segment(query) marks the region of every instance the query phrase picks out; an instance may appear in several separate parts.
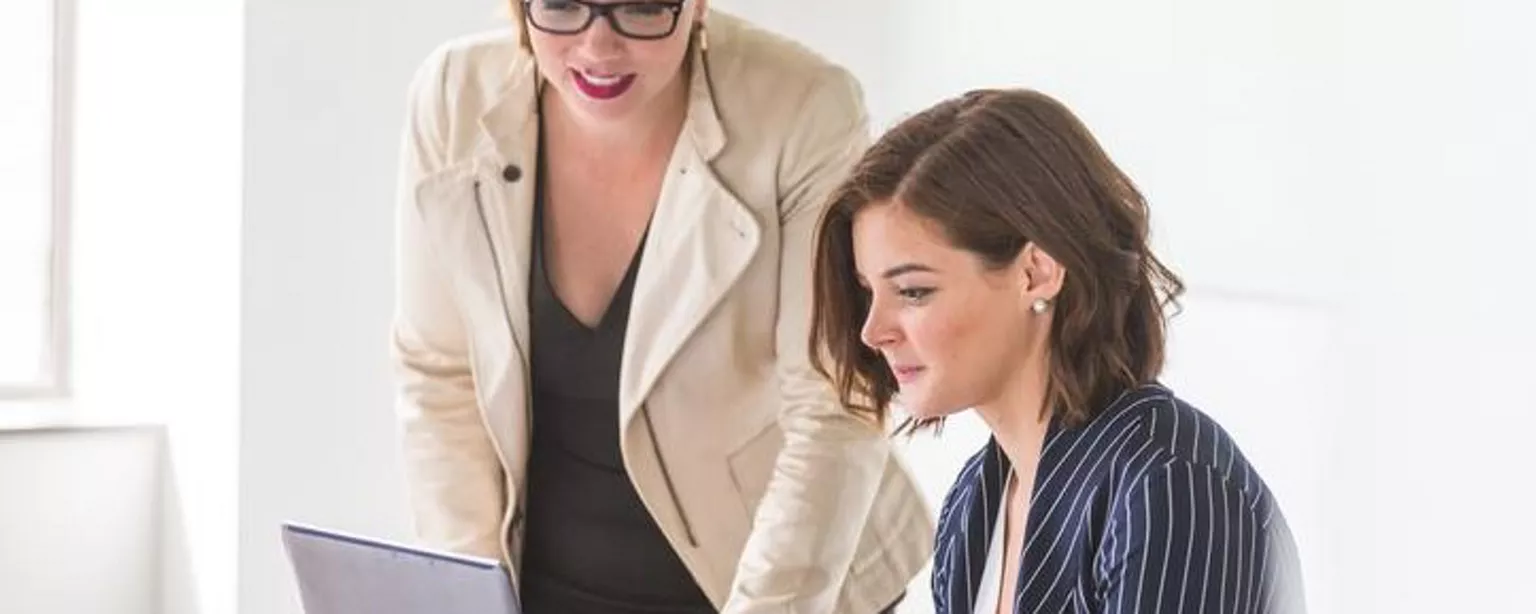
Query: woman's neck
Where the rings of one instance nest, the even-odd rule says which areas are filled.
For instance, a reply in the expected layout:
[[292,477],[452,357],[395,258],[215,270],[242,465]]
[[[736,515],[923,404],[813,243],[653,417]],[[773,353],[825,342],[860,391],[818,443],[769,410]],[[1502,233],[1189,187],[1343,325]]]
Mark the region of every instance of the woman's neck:
[[995,401],[975,407],[975,410],[989,428],[1020,479],[1032,479],[1050,423],[1050,414],[1044,411],[1047,381],[1046,360],[1041,360],[1032,364],[1013,378]]

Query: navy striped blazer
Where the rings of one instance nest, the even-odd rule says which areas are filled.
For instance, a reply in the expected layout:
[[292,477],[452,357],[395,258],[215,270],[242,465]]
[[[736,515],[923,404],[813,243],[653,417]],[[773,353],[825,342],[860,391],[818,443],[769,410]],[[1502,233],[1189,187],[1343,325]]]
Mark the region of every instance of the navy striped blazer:
[[[1043,446],[1030,505],[1013,613],[1291,613],[1304,611],[1298,556],[1292,536],[1270,490],[1220,425],[1161,385],[1148,385],[1125,393],[1085,425],[1067,429],[1053,418]],[[994,438],[966,463],[940,509],[932,585],[937,614],[972,614],[1010,465]]]

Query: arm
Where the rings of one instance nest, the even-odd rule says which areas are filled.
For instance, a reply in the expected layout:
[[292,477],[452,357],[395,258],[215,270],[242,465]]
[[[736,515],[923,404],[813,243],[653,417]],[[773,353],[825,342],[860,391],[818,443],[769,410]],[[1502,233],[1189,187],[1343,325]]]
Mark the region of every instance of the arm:
[[1294,552],[1279,516],[1264,513],[1252,498],[1213,469],[1176,460],[1150,472],[1130,489],[1125,501],[1117,502],[1096,562],[1102,612],[1115,614],[1149,612],[1179,613],[1222,612],[1233,614],[1301,611],[1283,603],[1289,567],[1287,553]]
[[839,404],[833,386],[811,368],[808,350],[812,255],[815,229],[832,188],[845,177],[869,143],[868,126],[859,85],[847,71],[831,71],[810,92],[787,144],[780,182],[786,187],[780,204],[781,252],[776,352],[779,388],[782,400],[779,423],[785,439],[739,566],[731,595],[723,611],[732,614],[764,612],[824,614],[833,610],[890,455],[887,441],[876,427],[853,416]]
[[446,127],[443,80],[447,59],[437,53],[417,73],[409,89],[407,124],[403,135],[397,189],[396,295],[391,348],[397,383],[397,412],[401,429],[405,475],[418,537],[433,547],[501,559],[499,531],[504,502],[500,467],[480,417],[469,360],[467,337],[443,275],[424,236],[414,194],[416,182],[444,164],[443,139]]

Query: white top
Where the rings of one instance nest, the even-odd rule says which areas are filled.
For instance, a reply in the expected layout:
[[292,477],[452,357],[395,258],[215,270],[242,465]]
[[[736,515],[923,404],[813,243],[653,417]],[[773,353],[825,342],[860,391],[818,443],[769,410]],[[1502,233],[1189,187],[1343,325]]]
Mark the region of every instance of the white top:
[[974,604],[973,614],[995,614],[1001,597],[1000,592],[1003,569],[1003,556],[1006,546],[1004,542],[1008,508],[1008,488],[1012,486],[1013,476],[1010,471],[1009,479],[1005,482],[1003,495],[1000,499],[999,510],[988,549],[983,573]]

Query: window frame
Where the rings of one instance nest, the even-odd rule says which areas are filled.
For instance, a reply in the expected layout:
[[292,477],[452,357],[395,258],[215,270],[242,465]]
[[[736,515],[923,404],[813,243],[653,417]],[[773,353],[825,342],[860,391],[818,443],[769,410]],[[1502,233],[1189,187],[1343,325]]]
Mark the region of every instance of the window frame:
[[43,401],[67,399],[73,394],[71,348],[72,340],[71,277],[71,224],[73,208],[73,188],[76,33],[76,0],[52,0],[51,112],[49,178],[50,233],[46,295],[48,303],[45,346],[45,371],[39,380],[17,385],[0,383],[0,401]]

